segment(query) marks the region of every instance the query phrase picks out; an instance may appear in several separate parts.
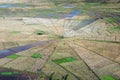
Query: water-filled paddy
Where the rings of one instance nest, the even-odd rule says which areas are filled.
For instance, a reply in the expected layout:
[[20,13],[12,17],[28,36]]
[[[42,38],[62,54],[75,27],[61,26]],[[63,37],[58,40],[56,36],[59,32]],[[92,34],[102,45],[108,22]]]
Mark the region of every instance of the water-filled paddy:
[[0,8],[6,8],[19,7],[28,7],[28,5],[24,4],[0,4]]

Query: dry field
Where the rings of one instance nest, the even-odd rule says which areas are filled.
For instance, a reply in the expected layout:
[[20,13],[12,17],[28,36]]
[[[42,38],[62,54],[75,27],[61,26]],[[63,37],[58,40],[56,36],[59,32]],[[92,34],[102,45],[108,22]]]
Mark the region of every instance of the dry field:
[[[0,68],[12,69],[16,70],[21,71],[36,73],[38,74],[39,78],[38,80],[42,80],[41,75],[48,76],[52,75],[50,74],[54,72],[55,72],[54,77],[55,79],[59,78],[59,79],[66,75],[67,74],[69,74],[68,79],[69,80],[99,80],[105,76],[111,76],[116,79],[114,80],[119,80],[120,78],[120,30],[116,30],[111,27],[113,27],[117,25],[117,24],[108,23],[103,19],[93,20],[93,22],[91,22],[91,17],[85,14],[84,14],[80,16],[75,16],[71,19],[61,18],[37,17],[26,17],[20,17],[22,16],[15,17],[5,16],[0,17],[0,55],[4,53],[6,54],[6,53],[10,52],[11,54],[14,53],[14,55],[10,55],[2,58],[0,58]],[[30,0],[0,0],[0,4],[5,3],[21,3],[30,2]],[[33,9],[33,15],[36,10],[36,14],[41,12],[37,12],[36,9],[37,8],[37,10],[41,7],[34,7],[30,8]],[[92,23],[86,23],[86,21],[89,22],[89,21]],[[47,12],[43,12],[44,15]],[[85,23],[87,24],[82,24]],[[43,40],[43,45],[42,43]]]

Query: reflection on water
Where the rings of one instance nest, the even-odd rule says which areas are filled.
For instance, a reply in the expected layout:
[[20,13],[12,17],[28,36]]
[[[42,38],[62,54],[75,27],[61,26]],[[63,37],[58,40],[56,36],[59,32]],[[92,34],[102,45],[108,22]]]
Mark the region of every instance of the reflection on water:
[[77,30],[90,24],[97,20],[97,19],[92,18],[90,19],[86,19],[81,22],[78,24],[77,25],[77,26],[73,28],[73,30]]
[[25,4],[19,5],[21,4],[2,4],[1,3],[0,8],[4,8],[17,7],[26,7],[29,6]]
[[42,41],[30,44],[22,46],[15,47],[3,50],[0,50],[0,58],[3,58],[10,55],[17,53],[22,51],[27,50],[33,47],[42,46],[45,44],[47,44],[51,42],[51,40],[47,40],[49,41]]

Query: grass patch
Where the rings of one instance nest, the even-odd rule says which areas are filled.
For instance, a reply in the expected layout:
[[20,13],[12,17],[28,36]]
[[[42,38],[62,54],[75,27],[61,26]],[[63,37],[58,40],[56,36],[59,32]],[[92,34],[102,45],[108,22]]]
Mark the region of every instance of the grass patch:
[[119,24],[118,26],[110,26],[108,29],[109,32],[114,33],[119,33],[120,29],[120,28]]
[[112,30],[113,29],[116,30],[120,30],[120,26],[113,26]]
[[0,75],[5,76],[10,76],[14,74],[18,74],[18,72],[10,72],[6,71],[8,72],[0,72]]
[[111,76],[109,76],[105,75],[107,76],[103,76],[100,80],[116,80]]
[[64,36],[58,36],[59,39],[64,39]]
[[55,35],[49,35],[48,38],[52,38],[56,39],[58,37]]
[[77,59],[70,57],[65,57],[67,58],[57,59],[52,61],[55,62],[57,64],[59,64],[69,62],[75,61]]
[[1,72],[0,74],[4,76],[10,76],[14,74],[11,72]]
[[80,7],[82,7],[84,9],[89,9],[87,10],[92,9],[90,8],[98,5],[98,3],[84,3],[84,5]]
[[31,56],[33,58],[41,58],[41,54],[36,53]]
[[21,32],[19,31],[12,31],[9,33],[14,34],[19,34]]
[[64,39],[65,37],[61,35],[53,35],[55,34],[47,36],[50,38],[59,39]]
[[6,57],[8,58],[15,59],[21,56],[14,54],[12,55]]
[[38,35],[42,35],[46,33],[45,32],[41,30],[36,30],[38,31],[33,32]]
[[116,19],[114,18],[105,18],[104,20],[110,23],[116,22]]

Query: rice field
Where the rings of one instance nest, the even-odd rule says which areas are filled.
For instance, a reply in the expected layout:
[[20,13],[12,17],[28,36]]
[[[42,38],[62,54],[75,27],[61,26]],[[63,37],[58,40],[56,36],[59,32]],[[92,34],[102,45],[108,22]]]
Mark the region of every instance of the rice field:
[[[0,79],[5,79],[15,80],[10,77],[15,77],[16,80],[65,80],[119,80],[120,78],[120,39],[119,18],[114,11],[105,11],[106,7],[110,8],[110,4],[106,4],[106,5],[98,3],[85,3],[83,2],[79,3],[71,2],[67,3],[63,1],[57,3],[53,1],[37,0],[31,1],[33,0],[11,0],[7,2],[7,0],[2,0],[4,1],[0,1]],[[116,4],[115,9],[120,4]],[[96,7],[98,10],[93,9]],[[110,16],[114,14],[114,17]]]

